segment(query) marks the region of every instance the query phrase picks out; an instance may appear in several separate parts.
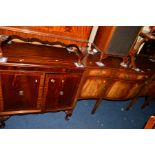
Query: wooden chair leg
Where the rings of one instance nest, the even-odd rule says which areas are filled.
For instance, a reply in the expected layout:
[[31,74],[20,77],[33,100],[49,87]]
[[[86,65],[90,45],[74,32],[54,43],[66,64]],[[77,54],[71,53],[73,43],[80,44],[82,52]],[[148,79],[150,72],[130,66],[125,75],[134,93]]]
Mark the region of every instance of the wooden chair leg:
[[149,104],[152,99],[152,97],[148,97],[145,101],[143,105],[142,104],[141,109],[143,109],[147,106],[149,105]]
[[127,111],[136,103],[137,99],[138,98],[133,98],[128,105],[125,110]]
[[102,100],[101,98],[99,99],[97,99],[92,111],[91,114],[94,114],[100,104]]

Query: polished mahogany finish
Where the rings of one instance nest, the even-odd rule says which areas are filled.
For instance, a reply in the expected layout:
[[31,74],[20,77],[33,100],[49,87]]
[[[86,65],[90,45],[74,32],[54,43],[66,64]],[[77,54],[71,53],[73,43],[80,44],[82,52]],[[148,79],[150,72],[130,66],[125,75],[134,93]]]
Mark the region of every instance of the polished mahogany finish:
[[101,61],[105,64],[105,67],[98,67],[94,64],[92,63],[91,56],[88,62],[87,67],[88,69],[84,72],[82,80],[82,85],[81,85],[78,97],[80,99],[85,99],[89,98],[93,99],[97,99],[92,113],[94,113],[99,105],[101,103],[102,99],[111,100],[125,100],[132,99],[140,95],[139,93],[144,86],[151,73],[145,69],[141,68],[142,69],[146,71],[140,71],[138,72],[132,69],[126,68],[124,68],[120,66],[121,58],[113,57],[109,57]]
[[6,72],[0,74],[2,91],[3,97],[3,111],[21,110],[30,109],[36,109],[40,107],[37,107],[37,102],[39,89],[41,74],[34,74],[33,72],[23,73],[14,73]]
[[7,57],[7,62],[1,63],[0,66],[0,114],[1,116],[17,114],[31,113],[35,113],[53,111],[53,112],[60,111],[64,111],[66,114],[66,120],[70,116],[72,112],[75,105],[75,99],[77,92],[78,88],[84,68],[76,67],[75,63],[78,62],[78,55],[74,52],[67,51],[67,47],[55,47],[51,45],[47,46],[40,44],[22,43],[11,41],[11,43],[6,42],[6,43],[2,45],[3,57]]
[[62,110],[67,108],[70,109],[72,108],[72,105],[75,97],[76,91],[78,87],[78,85],[80,81],[80,74],[76,74],[72,73],[73,74],[60,74],[52,75],[50,74],[46,75],[45,88],[44,95],[45,93],[45,110],[48,111],[58,110],[62,109]]
[[[140,96],[145,96],[152,97],[154,94],[155,86],[154,82],[155,66],[155,62],[150,61],[147,57],[138,56],[135,61],[135,63],[138,68],[126,67],[121,66],[122,60],[122,55],[116,56],[117,54],[110,53],[110,56],[101,59],[106,50],[109,46],[111,40],[116,31],[116,27],[104,27],[104,33],[101,33],[102,29],[100,26],[95,40],[96,46],[100,47],[104,49],[103,53],[99,52],[89,53],[86,48],[81,48],[82,46],[86,46],[88,41],[90,31],[92,27],[69,27],[65,26],[61,27],[21,27],[15,26],[13,27],[0,27],[1,40],[0,45],[1,54],[0,61],[0,107],[1,123],[4,127],[4,120],[1,116],[10,116],[15,114],[38,113],[64,111],[66,114],[66,119],[71,116],[76,105],[76,101],[82,99],[96,99],[96,103],[92,111],[94,114],[103,99],[110,100],[132,100],[132,102]],[[127,46],[128,51],[124,51],[126,56],[130,50],[129,50],[137,36],[135,35]],[[136,28],[136,34],[137,34],[140,28]],[[97,63],[104,64],[100,67]],[[3,62],[3,58],[8,58]],[[154,93],[150,93],[150,88]]]
[[14,35],[19,36],[23,38],[37,38],[41,40],[53,42],[62,42],[66,44],[76,44],[79,46],[87,46],[88,39],[91,32],[92,26],[10,26],[4,27],[0,27],[0,34],[4,34],[10,36],[10,35]]

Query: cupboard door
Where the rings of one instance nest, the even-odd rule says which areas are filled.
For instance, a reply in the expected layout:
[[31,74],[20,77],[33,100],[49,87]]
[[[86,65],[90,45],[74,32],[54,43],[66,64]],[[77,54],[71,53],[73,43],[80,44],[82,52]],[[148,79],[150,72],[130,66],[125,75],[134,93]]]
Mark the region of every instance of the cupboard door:
[[2,91],[3,105],[3,111],[11,111],[26,110],[30,110],[37,109],[37,103],[38,95],[40,80],[40,75],[35,75],[22,73],[22,74],[7,73],[1,74],[0,73]]
[[152,79],[154,80],[150,83],[146,84],[143,90],[140,95],[143,96],[155,96],[155,79]]
[[79,75],[74,75],[70,76],[66,76],[63,83],[62,88],[60,91],[59,104],[59,106],[63,108],[68,107],[72,107],[74,100],[78,87],[79,81],[80,83],[80,79]]
[[111,86],[104,97],[103,98],[111,99],[113,100],[117,99],[115,100],[129,99],[135,97],[142,87],[143,85],[143,83],[134,82],[128,81],[113,81],[113,84],[112,82]]
[[46,78],[45,89],[44,93],[46,93],[43,95],[46,95],[45,100],[45,109],[48,109],[59,108],[58,106],[59,98],[59,94],[62,86],[61,77],[62,76],[52,75],[47,75]]
[[54,75],[54,74],[52,75],[47,75],[46,77],[45,92],[44,90],[45,100],[45,109],[48,110],[59,110],[67,108],[71,108],[73,103],[73,101],[77,91],[79,82],[80,82],[80,76],[75,74],[76,75],[68,74],[70,75],[64,74]]
[[101,96],[106,90],[106,88],[108,84],[108,80],[101,77],[100,78],[98,77],[90,77],[85,80],[80,93],[80,98],[96,98],[101,97]]

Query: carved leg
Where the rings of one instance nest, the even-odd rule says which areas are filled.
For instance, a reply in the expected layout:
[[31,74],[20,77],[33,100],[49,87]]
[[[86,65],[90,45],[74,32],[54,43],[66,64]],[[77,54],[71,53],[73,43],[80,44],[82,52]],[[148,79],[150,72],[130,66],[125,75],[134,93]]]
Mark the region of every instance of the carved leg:
[[93,109],[91,113],[92,114],[94,114],[100,104],[102,100],[102,98],[98,99],[97,99]]
[[65,119],[67,121],[70,119],[68,118],[72,116],[72,111],[65,111],[66,114]]
[[149,98],[145,99],[145,101],[143,105],[142,104],[141,109],[144,109],[145,107],[149,105],[149,104],[152,99],[152,97],[147,97]]
[[9,119],[10,116],[0,116],[0,128],[5,128],[5,122],[8,118]]
[[127,111],[136,103],[137,99],[138,98],[133,98],[128,105],[125,110]]
[[0,123],[0,129],[5,128],[5,123],[6,122],[2,121]]

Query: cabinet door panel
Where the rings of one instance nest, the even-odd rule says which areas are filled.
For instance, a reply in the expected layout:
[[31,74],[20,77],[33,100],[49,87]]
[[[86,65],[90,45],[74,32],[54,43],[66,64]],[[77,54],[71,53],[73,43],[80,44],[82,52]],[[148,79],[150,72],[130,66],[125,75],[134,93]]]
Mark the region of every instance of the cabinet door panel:
[[70,77],[66,77],[64,83],[62,90],[60,92],[59,103],[61,107],[72,106],[73,101],[76,94],[78,84],[80,79],[79,80],[79,76],[74,76]]
[[19,110],[36,109],[37,107],[37,103],[39,87],[40,80],[40,76],[38,75],[34,76],[30,75],[18,74],[12,74],[8,73],[10,74],[1,74],[1,82],[3,98],[3,110],[6,111],[15,110]]
[[151,96],[155,95],[155,78],[152,82],[146,85],[145,86],[143,90],[140,95],[143,96],[150,96],[151,94]]
[[73,102],[74,98],[75,97],[79,82],[80,82],[80,76],[75,74],[60,74],[54,75],[56,74],[46,75],[46,88],[44,93],[45,97],[45,109],[48,110],[52,110],[68,108],[72,107]]
[[107,87],[108,82],[107,80],[102,78],[103,77],[99,78],[98,77],[94,78],[96,77],[90,78],[91,77],[87,78],[83,85],[82,90],[81,88],[80,98],[88,98],[86,97],[94,98],[101,97],[101,96],[104,92],[106,89],[106,85]]
[[129,81],[113,81],[113,84],[112,85],[107,92],[107,95],[106,93],[105,98],[110,99],[128,99],[133,97],[137,95],[137,94],[140,90],[142,86],[142,83],[136,83]]
[[60,85],[62,85],[61,78],[58,76],[54,76],[50,75],[50,76],[46,78],[46,82],[47,92],[45,92],[46,94],[46,98],[45,103],[46,109],[48,109],[57,108],[59,100],[59,96],[60,90],[62,86]]

